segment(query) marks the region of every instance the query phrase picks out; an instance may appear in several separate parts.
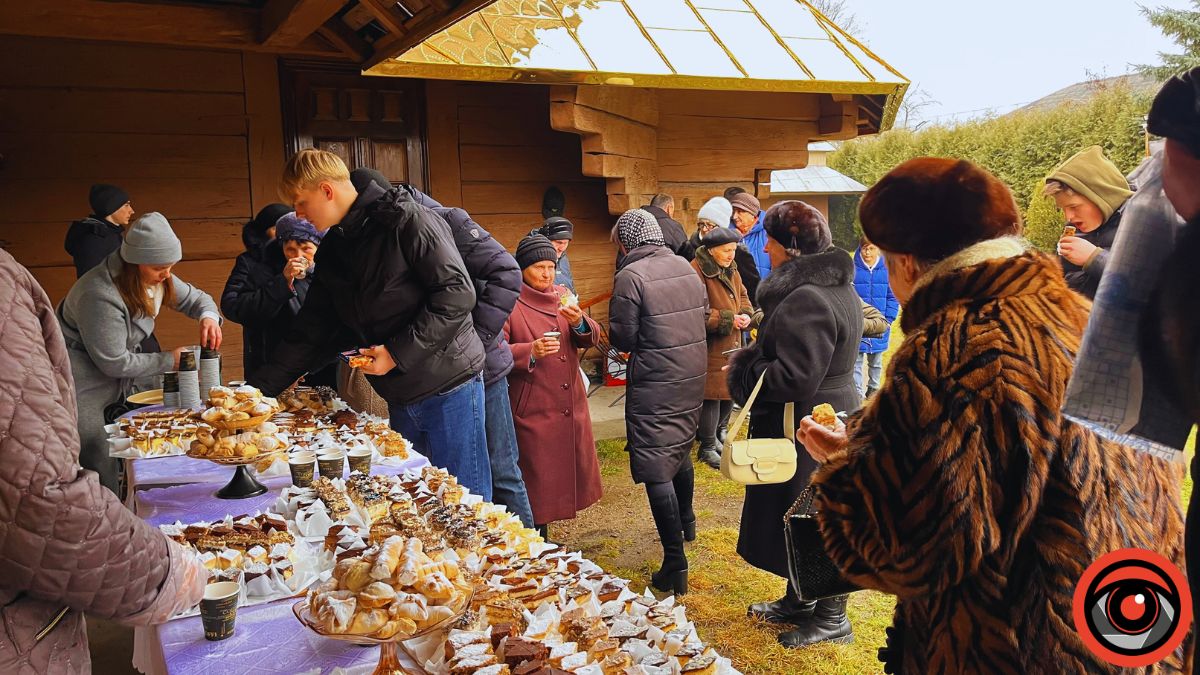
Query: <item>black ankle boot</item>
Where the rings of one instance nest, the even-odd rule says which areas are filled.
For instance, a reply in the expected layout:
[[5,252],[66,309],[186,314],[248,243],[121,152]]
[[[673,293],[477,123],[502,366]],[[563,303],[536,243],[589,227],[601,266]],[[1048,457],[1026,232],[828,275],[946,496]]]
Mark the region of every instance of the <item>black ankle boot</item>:
[[824,642],[839,644],[851,644],[854,640],[854,634],[846,613],[848,596],[844,595],[818,601],[810,621],[800,625],[794,630],[781,633],[778,638],[780,644],[786,648],[801,648]]
[[685,542],[694,542],[696,538],[696,522],[694,519],[690,521],[682,523],[682,532]]
[[680,518],[678,501],[672,483],[647,483],[647,491],[654,520],[662,544],[664,555],[663,562],[659,570],[652,575],[651,582],[654,588],[663,592],[672,592],[679,596],[687,592],[687,579],[688,563],[684,549],[683,525]]
[[817,603],[801,601],[789,592],[783,598],[770,602],[757,603],[750,606],[747,612],[748,616],[773,623],[795,625],[801,625],[811,620]]
[[698,460],[706,464],[715,470],[720,470],[722,446],[718,445],[716,439],[703,439],[698,452]]

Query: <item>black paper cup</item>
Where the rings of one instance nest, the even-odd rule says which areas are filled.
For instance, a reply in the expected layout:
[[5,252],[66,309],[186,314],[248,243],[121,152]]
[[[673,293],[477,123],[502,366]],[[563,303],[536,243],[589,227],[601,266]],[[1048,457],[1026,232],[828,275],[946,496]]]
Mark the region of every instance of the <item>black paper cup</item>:
[[321,476],[332,479],[337,478],[342,478],[345,466],[345,454],[338,454],[336,455],[318,455],[317,458],[318,471]]
[[372,452],[369,450],[355,450],[347,453],[347,458],[351,472],[357,471],[369,476],[371,470]]
[[179,365],[179,371],[193,371],[197,370],[197,364],[195,352],[191,350],[188,350],[181,353]]
[[200,604],[201,618],[206,639],[212,641],[218,641],[226,639],[233,635],[237,607],[240,595],[240,585],[236,582],[227,581],[208,584]]
[[310,487],[314,478],[314,474],[316,467],[316,459],[315,454],[311,453],[297,453],[288,459],[288,463],[293,485],[297,487]]

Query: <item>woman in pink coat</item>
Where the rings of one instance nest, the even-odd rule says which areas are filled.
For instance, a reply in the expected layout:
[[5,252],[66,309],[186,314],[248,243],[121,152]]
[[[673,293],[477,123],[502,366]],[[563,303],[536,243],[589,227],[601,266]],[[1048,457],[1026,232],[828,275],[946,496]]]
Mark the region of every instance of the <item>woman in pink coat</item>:
[[562,306],[559,300],[571,291],[554,285],[556,252],[550,240],[539,234],[532,234],[521,241],[514,254],[522,270],[524,283],[516,307],[503,328],[515,361],[509,377],[510,396],[519,450],[519,465],[527,487],[534,519],[544,538],[547,523],[574,518],[576,513],[601,499],[602,487],[585,388],[579,375],[579,350],[594,346],[599,326],[576,305]]

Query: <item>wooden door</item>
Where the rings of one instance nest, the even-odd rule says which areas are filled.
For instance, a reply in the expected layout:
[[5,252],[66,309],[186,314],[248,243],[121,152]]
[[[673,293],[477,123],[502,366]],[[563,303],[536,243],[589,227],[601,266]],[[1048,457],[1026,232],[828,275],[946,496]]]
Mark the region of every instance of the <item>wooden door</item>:
[[313,147],[324,149],[339,155],[351,169],[365,166],[379,170],[394,183],[406,182],[425,190],[427,178],[423,116],[423,81],[384,77],[364,77],[355,70],[343,66],[297,62],[282,62],[281,68],[287,148],[289,155],[302,148]]

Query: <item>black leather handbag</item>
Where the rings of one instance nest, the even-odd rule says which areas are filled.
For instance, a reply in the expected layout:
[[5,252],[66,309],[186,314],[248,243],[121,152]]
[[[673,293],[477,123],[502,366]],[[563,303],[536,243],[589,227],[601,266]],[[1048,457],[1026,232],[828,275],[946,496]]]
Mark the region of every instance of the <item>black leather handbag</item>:
[[802,601],[813,601],[846,594],[861,589],[844,578],[827,554],[812,505],[814,492],[811,486],[805,488],[785,516],[785,540],[788,562],[789,580]]

